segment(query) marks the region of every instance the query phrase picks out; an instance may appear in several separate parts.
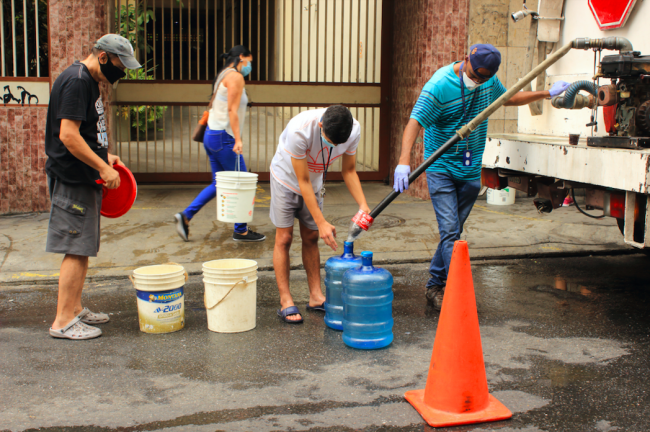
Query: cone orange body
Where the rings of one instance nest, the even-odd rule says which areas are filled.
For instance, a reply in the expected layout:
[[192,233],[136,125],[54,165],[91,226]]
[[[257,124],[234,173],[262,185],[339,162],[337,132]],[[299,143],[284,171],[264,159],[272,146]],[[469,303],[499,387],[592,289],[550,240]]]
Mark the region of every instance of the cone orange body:
[[406,392],[405,397],[431,427],[442,427],[502,420],[512,417],[512,413],[488,392],[476,304],[467,243],[463,241],[457,241],[454,246],[443,304],[438,324],[426,386],[424,390],[415,390]]

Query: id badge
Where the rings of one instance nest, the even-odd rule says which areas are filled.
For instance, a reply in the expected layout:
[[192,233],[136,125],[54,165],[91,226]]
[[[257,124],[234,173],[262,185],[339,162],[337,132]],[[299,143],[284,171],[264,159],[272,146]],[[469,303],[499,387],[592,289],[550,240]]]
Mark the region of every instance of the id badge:
[[325,194],[326,194],[326,190],[324,186],[320,189],[319,194],[321,199],[324,198]]
[[463,151],[463,166],[467,167],[471,167],[472,165],[472,157],[473,153],[472,151],[467,149]]

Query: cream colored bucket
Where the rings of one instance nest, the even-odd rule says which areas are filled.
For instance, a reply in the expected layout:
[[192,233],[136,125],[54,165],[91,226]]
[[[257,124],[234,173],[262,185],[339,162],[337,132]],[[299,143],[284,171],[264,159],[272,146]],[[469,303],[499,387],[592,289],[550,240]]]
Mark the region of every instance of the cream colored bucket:
[[184,286],[187,279],[187,273],[183,266],[173,263],[142,267],[133,271],[133,277],[129,276],[136,290],[139,321],[140,330],[146,333],[166,333],[178,331],[184,327]]
[[226,333],[244,332],[256,327],[256,297],[257,261],[242,259],[223,259],[203,263],[203,269],[205,292],[204,300],[207,314],[208,329],[215,332]]
[[217,203],[217,219],[222,222],[239,223],[246,223],[253,221],[253,215],[258,174],[238,171],[223,171],[216,173]]

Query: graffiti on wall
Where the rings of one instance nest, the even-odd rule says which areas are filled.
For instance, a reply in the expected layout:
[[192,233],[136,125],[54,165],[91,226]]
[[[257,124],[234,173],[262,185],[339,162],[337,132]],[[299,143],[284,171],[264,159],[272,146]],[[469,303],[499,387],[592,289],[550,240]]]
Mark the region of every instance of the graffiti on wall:
[[0,78],[0,88],[2,88],[2,92],[0,92],[1,102],[4,107],[17,105],[24,106],[30,106],[42,104],[47,104],[49,100],[49,82],[2,82]]

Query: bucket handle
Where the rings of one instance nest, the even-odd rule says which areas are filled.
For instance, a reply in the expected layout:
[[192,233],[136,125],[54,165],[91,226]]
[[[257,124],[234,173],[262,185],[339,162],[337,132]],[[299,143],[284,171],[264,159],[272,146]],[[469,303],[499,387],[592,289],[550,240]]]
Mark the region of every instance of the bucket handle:
[[240,155],[237,155],[236,166],[236,171],[238,172],[237,179],[238,180],[235,187],[238,189],[240,188],[240,181],[239,183],[241,170],[240,161]]
[[232,292],[237,285],[243,282],[248,284],[248,276],[246,276],[239,281],[235,283],[223,297],[213,305],[212,306],[208,306],[207,299],[207,292],[204,293],[204,303],[207,310],[211,310],[217,306],[225,300],[228,295]]

